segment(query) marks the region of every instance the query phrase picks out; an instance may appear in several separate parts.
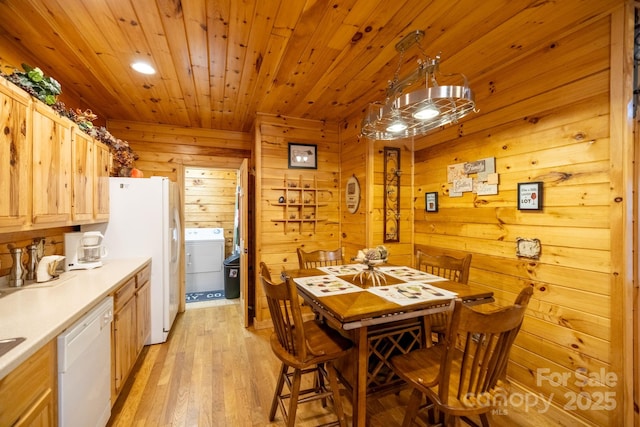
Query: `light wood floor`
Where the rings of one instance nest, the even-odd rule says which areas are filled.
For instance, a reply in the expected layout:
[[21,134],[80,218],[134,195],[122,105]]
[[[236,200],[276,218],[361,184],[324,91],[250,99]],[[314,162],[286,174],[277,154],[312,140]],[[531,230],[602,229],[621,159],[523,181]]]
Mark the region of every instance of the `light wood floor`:
[[[113,408],[109,426],[227,426],[231,427],[250,426],[281,426],[285,424],[279,411],[274,422],[269,422],[268,413],[280,363],[272,354],[269,344],[270,330],[245,329],[241,323],[240,306],[236,300],[195,307],[187,303],[187,310],[179,315],[167,342],[146,347],[122,393]],[[397,395],[391,395],[378,399],[369,399],[367,410],[371,427],[392,427],[401,425],[409,393],[404,391]],[[299,406],[296,426],[313,426],[332,420],[331,407],[323,408],[318,404],[310,403]],[[508,416],[494,416],[491,420],[492,426],[541,426],[540,421],[528,414],[519,414],[511,410]],[[342,402],[350,424],[352,409],[346,396]]]

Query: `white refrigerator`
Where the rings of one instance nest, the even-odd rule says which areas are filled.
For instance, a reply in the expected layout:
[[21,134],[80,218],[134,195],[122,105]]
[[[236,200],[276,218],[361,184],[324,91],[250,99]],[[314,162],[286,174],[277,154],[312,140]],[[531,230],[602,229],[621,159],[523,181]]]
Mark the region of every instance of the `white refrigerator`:
[[150,256],[152,260],[151,271],[151,334],[146,344],[153,344],[165,342],[178,311],[179,293],[179,264],[181,248],[181,228],[179,210],[179,195],[176,184],[165,177],[153,177],[149,178],[110,178],[110,213],[108,223],[85,226],[83,230],[101,230],[105,237],[104,242],[108,252],[105,260],[112,259]]

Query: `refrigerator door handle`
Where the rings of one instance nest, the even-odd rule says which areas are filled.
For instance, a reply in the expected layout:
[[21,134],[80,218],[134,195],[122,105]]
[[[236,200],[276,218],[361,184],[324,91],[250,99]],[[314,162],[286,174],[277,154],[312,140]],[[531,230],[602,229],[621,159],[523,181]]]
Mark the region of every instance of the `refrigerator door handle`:
[[181,248],[180,244],[181,240],[181,228],[178,209],[174,208],[173,222],[172,231],[172,258],[171,260],[172,264],[177,265],[180,258]]

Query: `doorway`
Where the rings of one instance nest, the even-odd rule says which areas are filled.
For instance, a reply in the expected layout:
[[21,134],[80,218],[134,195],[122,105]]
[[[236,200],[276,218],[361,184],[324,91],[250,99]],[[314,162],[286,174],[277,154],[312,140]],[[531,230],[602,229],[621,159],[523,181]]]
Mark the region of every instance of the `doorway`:
[[[198,166],[184,166],[184,209],[185,263],[185,288],[186,308],[201,307],[203,302],[215,305],[237,302],[238,294],[231,289],[225,295],[225,286],[236,285],[225,277],[228,262],[237,251],[237,241],[239,216],[237,196],[239,181],[239,171],[235,169],[202,167]],[[207,239],[207,236],[217,237]]]

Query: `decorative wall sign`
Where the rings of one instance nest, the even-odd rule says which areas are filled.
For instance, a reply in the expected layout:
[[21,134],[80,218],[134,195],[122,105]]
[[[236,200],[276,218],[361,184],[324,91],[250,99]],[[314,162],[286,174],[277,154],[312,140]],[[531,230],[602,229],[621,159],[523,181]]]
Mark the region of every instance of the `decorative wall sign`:
[[353,214],[357,212],[359,206],[360,198],[360,186],[355,174],[347,180],[345,195],[347,210]]
[[316,154],[317,150],[317,146],[312,144],[308,144],[288,143],[288,153],[289,159],[288,168],[317,169],[317,159]]
[[428,212],[438,212],[438,193],[436,192],[427,192],[429,193],[425,193],[425,210]]
[[449,197],[462,197],[464,193],[471,192],[481,196],[498,194],[498,189],[499,177],[495,170],[495,157],[489,157],[483,159],[462,163],[453,164],[447,166],[447,182],[451,184],[448,193]]
[[384,147],[384,189],[385,193],[383,198],[384,202],[384,242],[399,242],[400,199],[400,178],[401,174],[400,165],[400,148]]
[[542,210],[543,206],[543,182],[529,182],[527,183],[518,183],[518,210]]
[[534,259],[539,259],[541,251],[541,243],[539,239],[527,239],[518,237],[516,240],[517,250],[516,254],[518,257],[522,257]]

